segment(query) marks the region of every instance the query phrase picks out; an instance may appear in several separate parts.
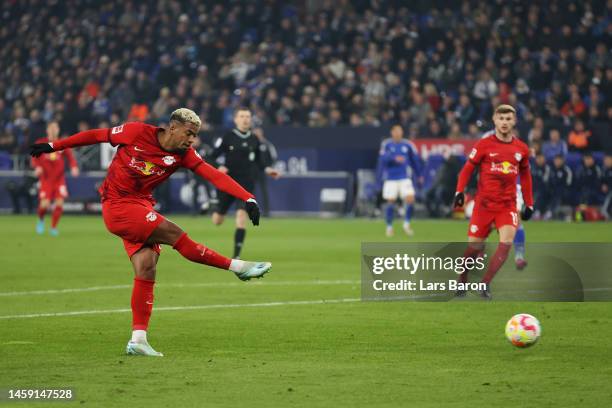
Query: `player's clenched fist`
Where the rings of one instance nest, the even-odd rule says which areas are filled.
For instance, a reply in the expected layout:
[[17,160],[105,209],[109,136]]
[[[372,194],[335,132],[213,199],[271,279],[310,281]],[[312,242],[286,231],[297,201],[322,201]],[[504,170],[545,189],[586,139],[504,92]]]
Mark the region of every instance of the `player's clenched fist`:
[[524,221],[526,221],[530,219],[534,212],[534,208],[529,206],[526,206],[522,212],[521,215],[521,219]]
[[260,215],[260,211],[257,203],[255,199],[251,198],[246,201],[246,207],[245,209],[248,215],[250,220],[252,221],[253,225],[258,226],[259,224]]
[[35,157],[39,157],[40,155],[53,152],[54,150],[49,143],[38,143],[30,145],[30,152],[31,156]]
[[454,199],[454,206],[455,208],[459,207],[463,207],[465,199],[464,194],[463,192],[456,192]]

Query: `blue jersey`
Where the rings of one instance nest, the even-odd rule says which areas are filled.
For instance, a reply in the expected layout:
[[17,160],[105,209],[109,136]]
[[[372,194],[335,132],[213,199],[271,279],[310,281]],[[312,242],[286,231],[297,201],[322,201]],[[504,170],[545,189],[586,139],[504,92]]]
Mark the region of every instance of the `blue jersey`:
[[[395,142],[391,139],[385,139],[381,145],[378,166],[378,174],[381,180],[393,180],[410,179],[421,175],[422,166],[416,148],[413,143],[403,139],[399,142]],[[404,157],[404,161],[400,162],[396,160],[397,155]]]

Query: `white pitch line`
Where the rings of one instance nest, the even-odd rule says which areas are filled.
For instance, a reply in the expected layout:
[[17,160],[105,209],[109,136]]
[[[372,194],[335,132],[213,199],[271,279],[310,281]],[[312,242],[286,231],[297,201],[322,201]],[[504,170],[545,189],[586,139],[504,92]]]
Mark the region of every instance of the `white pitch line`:
[[[33,295],[61,294],[121,289],[127,289],[132,288],[132,285],[112,285],[108,286],[98,286],[79,288],[53,289],[49,290],[16,291],[12,292],[0,292],[0,297],[28,296]],[[311,285],[339,285],[360,284],[361,282],[357,280],[315,280],[313,281],[257,281],[248,283],[247,285],[256,286],[288,286]],[[211,282],[207,283],[187,283],[165,284],[158,284],[157,287],[167,288],[168,287],[179,288],[212,287],[230,287],[245,286],[244,282]]]
[[[358,298],[345,298],[341,299],[315,300],[296,301],[274,302],[243,304],[215,304],[205,305],[183,306],[154,307],[154,312],[165,311],[197,310],[214,309],[236,308],[249,307],[272,307],[279,306],[302,305],[331,304],[348,303],[358,302],[362,300]],[[0,316],[0,319],[24,319],[29,318],[54,317],[75,316],[101,314],[122,313],[126,313],[131,312],[131,309],[123,308],[125,309],[93,310],[76,311],[68,312],[46,313],[31,314],[11,315]]]

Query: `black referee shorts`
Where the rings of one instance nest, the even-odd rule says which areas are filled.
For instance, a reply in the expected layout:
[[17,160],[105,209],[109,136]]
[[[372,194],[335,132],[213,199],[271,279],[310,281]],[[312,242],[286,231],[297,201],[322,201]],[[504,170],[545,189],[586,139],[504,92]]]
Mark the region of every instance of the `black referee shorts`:
[[[233,196],[217,189],[217,197],[218,201],[214,211],[224,216],[228,211],[232,204],[236,201],[236,209],[245,209],[245,202],[239,199],[237,199]],[[254,194],[255,180],[254,178],[238,177],[233,177],[235,181],[239,183],[243,188],[250,192]]]

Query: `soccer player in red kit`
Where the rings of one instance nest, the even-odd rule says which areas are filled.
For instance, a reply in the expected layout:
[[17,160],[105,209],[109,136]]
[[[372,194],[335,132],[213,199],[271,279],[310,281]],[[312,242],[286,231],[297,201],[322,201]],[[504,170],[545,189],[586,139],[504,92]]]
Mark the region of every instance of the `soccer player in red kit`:
[[[464,205],[464,191],[475,168],[479,167],[480,173],[474,207],[468,231],[468,248],[464,256],[473,259],[484,247],[483,243],[489,235],[493,224],[499,232],[499,243],[495,253],[490,260],[482,281],[487,287],[479,292],[483,298],[491,299],[490,283],[507,258],[519,223],[516,202],[516,191],[517,177],[520,176],[520,182],[526,208],[521,213],[522,220],[528,220],[533,213],[533,202],[532,183],[529,162],[529,147],[513,135],[513,130],[516,123],[516,111],[511,105],[501,105],[496,108],[493,117],[495,133],[478,141],[470,153],[467,161],[459,175],[454,202],[456,208]],[[468,271],[459,276],[459,283],[467,283]],[[457,291],[457,296],[466,296],[466,291],[462,289]]]
[[188,260],[232,271],[242,280],[261,277],[270,270],[271,264],[267,262],[250,262],[227,258],[207,247],[194,241],[178,226],[154,210],[152,190],[180,168],[185,167],[214,184],[217,188],[246,202],[245,209],[254,226],[259,224],[259,209],[253,195],[244,189],[229,176],[220,172],[205,162],[191,146],[197,137],[201,124],[199,117],[190,109],[182,108],[172,112],[168,128],[162,128],[136,122],[128,123],[108,129],[97,129],[81,132],[60,141],[31,145],[31,155],[37,157],[42,154],[60,151],[67,148],[108,142],[119,148],[108,170],[107,176],[100,188],[103,218],[108,230],[123,239],[123,244],[135,271],[135,276],[131,304],[133,318],[131,339],[126,348],[127,355],[163,356],[148,344],[146,333],[153,306],[153,290],[161,244],[170,245]]
[[[67,159],[70,167],[71,173],[75,177],[79,175],[79,170],[75,159],[70,149],[54,152],[48,155],[36,158],[32,158],[31,164],[40,182],[38,216],[38,220],[36,230],[38,234],[43,234],[45,229],[44,217],[53,199],[54,205],[52,216],[50,234],[55,237],[59,234],[57,226],[62,214],[64,201],[68,196],[64,174],[65,168],[65,159]],[[58,140],[60,130],[57,122],[53,121],[48,123],[46,128],[47,138],[40,138],[35,143],[55,142]]]

